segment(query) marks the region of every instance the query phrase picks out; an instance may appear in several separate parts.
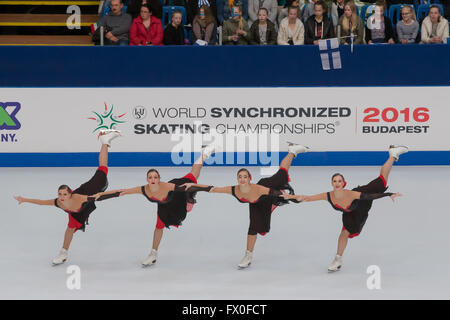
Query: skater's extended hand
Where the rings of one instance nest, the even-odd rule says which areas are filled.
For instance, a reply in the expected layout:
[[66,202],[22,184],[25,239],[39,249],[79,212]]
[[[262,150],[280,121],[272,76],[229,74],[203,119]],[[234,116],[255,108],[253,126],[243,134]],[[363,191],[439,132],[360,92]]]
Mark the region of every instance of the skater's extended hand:
[[390,197],[394,203],[395,198],[398,197],[402,196],[403,195],[399,193],[395,193],[390,196]]
[[20,196],[14,196],[14,200],[15,198],[17,200],[19,205],[24,202],[24,199]]
[[187,190],[195,184],[193,183],[185,183],[180,186],[181,187],[185,187],[185,190]]

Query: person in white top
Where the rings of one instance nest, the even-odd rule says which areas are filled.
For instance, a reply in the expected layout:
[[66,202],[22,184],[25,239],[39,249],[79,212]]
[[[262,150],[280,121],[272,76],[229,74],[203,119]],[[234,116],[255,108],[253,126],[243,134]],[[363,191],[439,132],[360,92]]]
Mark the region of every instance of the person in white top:
[[304,26],[300,19],[298,19],[297,14],[297,7],[290,7],[288,10],[288,16],[281,21],[279,29],[277,41],[278,45],[304,45]]
[[424,20],[422,24],[421,39],[421,43],[443,43],[445,39],[449,37],[449,25],[447,20],[441,15],[440,8],[435,5],[431,5],[428,16]]

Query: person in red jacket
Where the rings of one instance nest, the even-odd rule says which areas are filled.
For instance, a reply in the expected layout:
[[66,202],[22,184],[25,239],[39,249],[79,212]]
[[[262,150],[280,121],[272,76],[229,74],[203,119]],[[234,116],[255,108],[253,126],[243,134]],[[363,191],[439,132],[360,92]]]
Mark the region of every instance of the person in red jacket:
[[163,45],[163,29],[162,25],[161,20],[157,18],[152,15],[152,7],[148,4],[143,4],[140,11],[140,16],[133,20],[130,30],[130,45]]

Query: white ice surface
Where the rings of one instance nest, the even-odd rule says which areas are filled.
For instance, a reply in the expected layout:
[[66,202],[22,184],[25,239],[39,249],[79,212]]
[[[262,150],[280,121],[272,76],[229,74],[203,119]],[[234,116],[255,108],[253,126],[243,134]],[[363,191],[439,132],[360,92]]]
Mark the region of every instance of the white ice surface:
[[[258,237],[252,266],[245,270],[237,270],[237,265],[244,254],[248,224],[248,206],[227,195],[198,193],[198,202],[179,229],[165,230],[156,265],[145,269],[139,263],[150,252],[156,217],[156,206],[137,194],[98,203],[85,233],[77,232],[69,252],[69,259],[63,266],[51,267],[51,261],[61,248],[68,215],[58,208],[25,204],[18,206],[12,195],[44,199],[55,198],[58,185],[65,183],[75,187],[88,180],[93,173],[94,168],[0,168],[1,211],[0,252],[0,299],[450,299],[450,252],[449,167],[393,167],[389,182],[390,190],[404,193],[394,204],[388,197],[375,201],[362,235],[349,241],[342,270],[328,275],[327,268],[335,255],[337,238],[341,228],[341,215],[325,201],[279,207],[273,214],[271,230],[265,237]],[[379,167],[294,167],[289,171],[296,194],[313,194],[330,190],[330,176],[336,172],[343,172],[350,186],[366,183],[379,175]],[[112,168],[109,174],[110,189],[144,185],[146,168]],[[236,167],[205,167],[198,183],[221,186],[235,184]],[[69,290],[66,286],[68,265],[78,265],[81,269],[81,290]],[[381,267],[381,290],[367,290],[367,268],[370,264]],[[185,174],[189,168],[160,168],[162,179],[166,181]],[[255,182],[260,178],[259,168],[251,167]]]

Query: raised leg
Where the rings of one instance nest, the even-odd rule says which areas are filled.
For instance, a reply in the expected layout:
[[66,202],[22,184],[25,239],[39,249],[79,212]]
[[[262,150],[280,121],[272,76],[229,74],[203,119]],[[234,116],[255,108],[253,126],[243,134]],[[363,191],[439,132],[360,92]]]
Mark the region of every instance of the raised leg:
[[102,144],[101,149],[99,155],[99,166],[109,167],[108,166],[108,147],[106,144]]
[[200,175],[201,169],[202,169],[205,157],[204,157],[202,153],[199,158],[195,161],[193,165],[190,173],[198,180],[198,179]]
[[390,156],[386,162],[385,162],[380,171],[380,175],[382,175],[387,183],[388,179],[388,177],[392,168],[393,164],[395,160],[395,158],[391,156]]
[[288,153],[284,159],[282,161],[280,165],[280,168],[283,168],[287,170],[288,171],[295,156],[293,153]]

